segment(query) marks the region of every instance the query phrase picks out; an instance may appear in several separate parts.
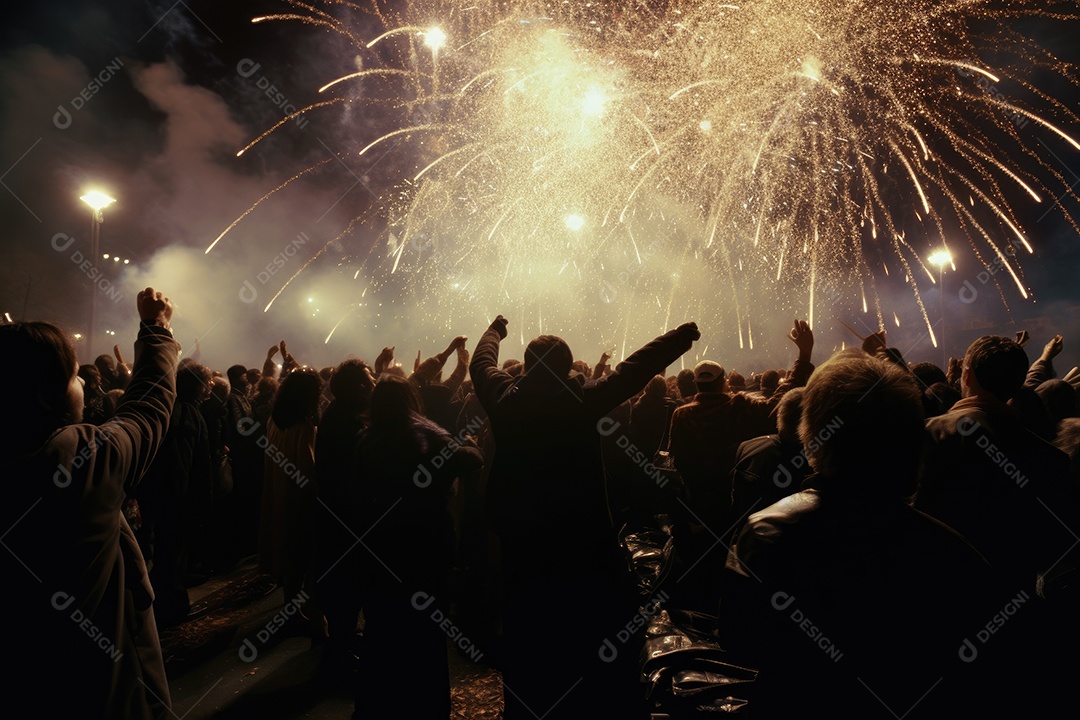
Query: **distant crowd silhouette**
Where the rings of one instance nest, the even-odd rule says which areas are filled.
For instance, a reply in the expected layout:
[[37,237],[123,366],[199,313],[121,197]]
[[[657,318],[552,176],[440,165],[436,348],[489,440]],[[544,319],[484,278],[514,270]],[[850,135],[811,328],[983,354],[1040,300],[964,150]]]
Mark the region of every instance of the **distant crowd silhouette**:
[[[11,650],[21,659],[5,671],[5,684],[47,717],[163,718],[172,711],[159,631],[191,619],[188,589],[252,560],[280,587],[289,632],[309,636],[328,677],[355,689],[355,718],[449,718],[451,713],[448,651],[495,666],[503,676],[504,719],[646,718],[662,701],[645,693],[651,618],[700,624],[680,638],[702,637],[722,648],[668,687],[724,683],[724,667],[752,673],[754,680],[730,691],[750,717],[939,718],[964,710],[994,717],[1039,715],[1070,697],[1077,631],[1077,548],[1080,543],[1080,371],[1055,378],[1064,339],[1054,335],[1031,364],[1026,335],[978,337],[947,367],[906,361],[881,330],[814,367],[814,331],[798,319],[788,333],[796,356],[790,367],[740,375],[709,359],[669,377],[663,374],[701,338],[695,323],[680,324],[614,365],[607,353],[592,367],[556,335],[536,337],[520,360],[499,358],[510,321],[500,315],[483,331],[471,354],[465,335],[406,372],[388,346],[369,364],[355,356],[320,371],[300,364],[283,341],[269,348],[259,368],[247,358],[219,373],[185,356],[171,334],[172,302],[150,287],[136,298],[139,329],[131,364],[119,349],[81,366],[66,334],[49,323],[0,324],[0,373],[6,380],[0,460],[6,482],[2,539]],[[671,538],[664,568],[645,587],[621,538],[640,529]]]

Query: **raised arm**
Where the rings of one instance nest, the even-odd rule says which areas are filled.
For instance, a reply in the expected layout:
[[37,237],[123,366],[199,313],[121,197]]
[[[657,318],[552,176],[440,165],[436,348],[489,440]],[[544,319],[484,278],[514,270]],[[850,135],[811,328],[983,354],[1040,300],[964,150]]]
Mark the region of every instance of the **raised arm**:
[[268,349],[262,368],[262,377],[266,378],[277,379],[278,371],[277,365],[274,359],[279,350],[279,346],[275,344]]
[[469,366],[470,356],[465,344],[468,338],[464,336],[460,336],[453,342],[457,344],[455,350],[457,357],[457,364],[452,374],[444,384],[450,388],[452,394],[456,393],[459,388],[467,376]]
[[506,338],[508,321],[500,314],[483,334],[473,354],[469,369],[475,392],[485,410],[490,413],[500,397],[513,383],[513,378],[498,367],[499,347],[502,339]]
[[149,287],[137,294],[137,304],[140,320],[140,331],[135,344],[132,377],[114,418],[98,428],[103,448],[99,451],[94,481],[101,481],[105,476],[116,477],[120,468],[126,490],[132,490],[150,465],[167,430],[176,395],[175,385],[179,346],[173,339],[170,328],[173,306],[168,298]]
[[656,338],[618,364],[613,372],[585,388],[585,401],[595,414],[604,415],[642,389],[652,377],[663,372],[666,367],[692,347],[692,343],[701,337],[695,322],[682,325]]
[[1057,334],[1046,344],[1040,356],[1032,364],[1027,374],[1024,386],[1026,388],[1035,388],[1047,380],[1054,379],[1056,374],[1052,361],[1063,349],[1063,335]]

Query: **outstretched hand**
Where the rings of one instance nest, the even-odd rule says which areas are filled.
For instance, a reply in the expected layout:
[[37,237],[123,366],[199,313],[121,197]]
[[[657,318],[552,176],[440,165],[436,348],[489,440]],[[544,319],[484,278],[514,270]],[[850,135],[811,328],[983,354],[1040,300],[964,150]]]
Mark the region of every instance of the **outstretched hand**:
[[796,319],[788,336],[791,341],[796,345],[800,352],[800,358],[808,361],[814,345],[814,336],[808,322]]
[[1043,359],[1048,361],[1060,354],[1063,349],[1063,336],[1057,333],[1045,346],[1041,356]]
[[280,350],[279,345],[275,344],[269,348],[266,355],[267,359],[273,358]]
[[165,329],[169,329],[174,307],[170,300],[160,292],[155,292],[153,288],[149,287],[139,292],[137,296],[137,308],[141,322],[147,325],[156,325]]
[[1023,347],[1030,341],[1030,336],[1027,330],[1016,331],[1016,340],[1017,344]]
[[507,332],[508,320],[501,315],[498,315],[492,322],[488,329],[495,330],[501,339],[505,339],[507,336]]

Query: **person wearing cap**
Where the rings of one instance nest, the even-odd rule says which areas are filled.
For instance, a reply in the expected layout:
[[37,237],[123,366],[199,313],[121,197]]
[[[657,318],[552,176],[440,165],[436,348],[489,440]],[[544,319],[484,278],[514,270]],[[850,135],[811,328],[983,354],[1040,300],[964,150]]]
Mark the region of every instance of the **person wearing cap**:
[[742,442],[755,437],[777,432],[773,411],[787,389],[805,385],[814,368],[810,361],[813,345],[813,333],[806,321],[796,321],[788,336],[800,350],[788,380],[768,398],[757,398],[741,393],[729,394],[724,366],[709,360],[701,361],[694,369],[694,381],[698,391],[691,402],[675,410],[671,421],[668,450],[685,483],[690,511],[694,514],[696,523],[701,524],[721,538],[735,519],[730,517],[732,488],[731,476],[737,449]]
[[700,336],[696,325],[689,322],[655,339],[618,364],[613,372],[594,382],[571,372],[574,356],[564,339],[549,335],[536,338],[526,348],[523,373],[516,379],[498,366],[500,343],[507,335],[507,321],[500,315],[482,335],[469,369],[477,396],[488,415],[496,446],[488,486],[488,506],[501,546],[504,585],[502,665],[506,720],[535,719],[540,713],[548,720],[585,718],[602,706],[610,717],[643,716],[636,655],[629,646],[609,663],[597,654],[605,638],[614,638],[635,610],[637,599],[623,595],[621,584],[625,569],[607,503],[601,441],[604,436],[629,432],[608,415],[688,350]]

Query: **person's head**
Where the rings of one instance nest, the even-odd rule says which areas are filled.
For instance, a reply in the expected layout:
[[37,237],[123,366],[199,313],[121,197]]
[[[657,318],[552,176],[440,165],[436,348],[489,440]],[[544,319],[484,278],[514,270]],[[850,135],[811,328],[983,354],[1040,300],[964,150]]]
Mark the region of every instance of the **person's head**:
[[783,441],[792,443],[799,442],[799,426],[802,415],[802,403],[806,388],[798,387],[790,390],[784,394],[777,406],[776,413],[776,419],[778,434]]
[[637,402],[656,403],[663,403],[667,395],[667,383],[665,379],[662,375],[658,375],[651,378],[640,394],[640,398]]
[[230,385],[226,377],[216,373],[212,378],[211,383],[211,397],[224,405],[230,392]]
[[349,406],[358,410],[366,409],[375,385],[375,380],[372,370],[360,359],[347,359],[340,364],[332,374],[329,382],[329,386],[334,398]]
[[728,384],[730,389],[734,392],[741,392],[746,390],[746,382],[744,376],[737,372],[733,371],[728,376]]
[[816,472],[839,481],[839,486],[854,494],[901,498],[913,494],[918,474],[921,448],[925,431],[921,395],[917,382],[908,372],[883,359],[844,353],[834,357],[815,371],[808,382],[803,399],[799,435],[811,466]]
[[188,362],[178,368],[176,378],[177,400],[198,404],[210,397],[212,375],[210,370],[206,367],[194,362]]
[[523,372],[531,378],[535,378],[564,380],[568,377],[574,361],[572,353],[567,343],[561,338],[551,335],[542,335],[531,341],[526,348]]
[[1074,388],[1067,382],[1057,379],[1052,379],[1044,382],[1036,388],[1036,392],[1042,400],[1055,423],[1067,418],[1077,416],[1077,394]]
[[1022,347],[1013,340],[1002,336],[981,336],[969,346],[964,357],[961,384],[964,396],[987,394],[1005,402],[1014,397],[1023,385],[1029,365],[1026,353]]
[[323,383],[329,382],[334,372],[334,368],[330,366],[327,366],[320,369],[318,373],[320,378],[325,382]]
[[100,371],[95,364],[83,364],[79,366],[78,374],[84,383],[84,388],[87,393],[93,392],[100,394],[103,392]]
[[262,377],[262,373],[260,369],[256,368],[248,368],[246,375],[247,382],[250,387],[257,387]]
[[775,370],[765,370],[760,377],[760,390],[763,395],[770,398],[779,385],[779,373]]
[[1044,402],[1033,389],[1021,387],[1007,403],[1015,414],[1020,417],[1022,423],[1027,429],[1048,441],[1052,441],[1056,432],[1057,423],[1051,416]]
[[935,417],[947,413],[955,403],[961,399],[961,392],[952,385],[944,381],[934,383],[923,391],[924,410],[926,417]]
[[385,375],[379,379],[372,392],[369,411],[372,427],[379,428],[395,427],[407,425],[414,414],[421,414],[421,404],[414,385],[405,379],[391,375]]
[[228,368],[227,372],[227,376],[232,390],[242,394],[246,394],[249,388],[247,376],[247,367],[237,364]]
[[114,388],[106,393],[103,398],[102,409],[102,415],[104,420],[108,420],[115,416],[117,410],[125,394],[124,390],[118,388]]
[[936,383],[947,383],[947,378],[946,373],[938,366],[931,362],[921,362],[914,364],[911,368],[911,372],[925,389],[932,386]]
[[117,373],[114,359],[112,355],[103,354],[95,357],[94,364],[99,370],[102,380],[103,385],[108,389],[112,387],[116,380]]
[[274,422],[279,428],[284,429],[306,422],[315,425],[318,421],[319,401],[322,388],[322,380],[314,370],[303,368],[291,372],[281,384],[274,400],[271,416]]
[[697,390],[695,383],[695,375],[693,370],[689,369],[682,369],[676,376],[676,387],[681,398],[689,398],[696,394]]
[[693,371],[693,379],[697,391],[702,393],[713,392],[723,392],[725,388],[725,369],[717,363],[710,361],[702,361],[697,364]]
[[56,326],[42,322],[16,322],[0,325],[0,376],[6,379],[4,412],[0,412],[0,447],[21,454],[35,450],[53,431],[65,425],[81,422],[84,401],[82,380],[77,373],[78,365],[76,353],[65,334]]

